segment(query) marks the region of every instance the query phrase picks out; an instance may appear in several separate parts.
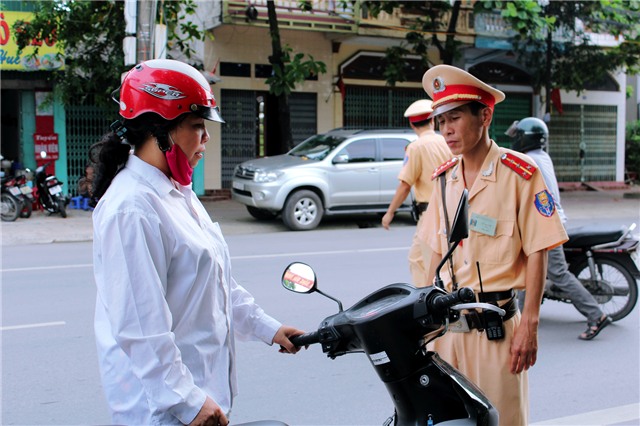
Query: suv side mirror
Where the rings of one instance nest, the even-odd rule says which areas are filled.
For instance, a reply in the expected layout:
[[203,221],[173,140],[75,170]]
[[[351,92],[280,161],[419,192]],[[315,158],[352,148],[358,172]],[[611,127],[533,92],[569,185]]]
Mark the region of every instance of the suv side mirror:
[[346,153],[339,153],[333,158],[332,163],[335,164],[345,164],[349,162],[349,155]]

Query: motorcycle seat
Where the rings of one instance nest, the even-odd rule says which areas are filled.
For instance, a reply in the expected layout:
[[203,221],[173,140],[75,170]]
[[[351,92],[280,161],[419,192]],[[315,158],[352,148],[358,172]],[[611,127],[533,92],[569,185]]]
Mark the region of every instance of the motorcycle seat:
[[576,227],[578,228],[568,229],[567,232],[569,239],[564,245],[565,248],[584,248],[606,243],[613,242],[619,239],[623,234],[623,229],[595,229],[592,227]]

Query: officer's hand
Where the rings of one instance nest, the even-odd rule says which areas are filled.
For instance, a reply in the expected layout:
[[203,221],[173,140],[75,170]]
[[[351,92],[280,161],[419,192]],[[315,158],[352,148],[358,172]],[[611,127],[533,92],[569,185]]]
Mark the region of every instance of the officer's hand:
[[392,212],[387,212],[382,218],[381,223],[384,228],[388,230],[389,230],[390,226],[391,223],[394,217],[394,213]]
[[195,418],[189,425],[192,426],[227,426],[229,422],[222,410],[208,395],[204,404]]
[[537,333],[538,325],[537,321],[531,319],[523,315],[521,322],[515,331],[511,346],[511,356],[510,371],[514,374],[518,374],[525,370],[527,370],[535,364],[537,359],[538,341]]

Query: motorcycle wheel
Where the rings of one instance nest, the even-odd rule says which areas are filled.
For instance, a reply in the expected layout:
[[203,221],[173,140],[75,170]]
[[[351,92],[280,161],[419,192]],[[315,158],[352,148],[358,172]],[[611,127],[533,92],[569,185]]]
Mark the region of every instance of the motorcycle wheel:
[[59,211],[62,218],[67,218],[66,207],[65,199],[63,198],[59,198],[57,199],[58,211]]
[[32,202],[29,198],[25,197],[24,199],[23,197],[23,207],[20,212],[20,218],[29,218],[32,214]]
[[637,303],[638,295],[638,289],[636,281],[629,271],[626,270],[623,265],[609,258],[604,257],[594,256],[595,266],[599,276],[598,279],[592,279],[587,260],[586,258],[579,262],[572,271],[585,287],[594,297],[599,304],[603,312],[611,317],[615,321],[619,320],[627,316],[633,309]]
[[7,193],[2,193],[0,198],[1,204],[1,212],[0,216],[3,221],[15,221],[18,217],[20,213],[22,206],[20,202],[14,197]]

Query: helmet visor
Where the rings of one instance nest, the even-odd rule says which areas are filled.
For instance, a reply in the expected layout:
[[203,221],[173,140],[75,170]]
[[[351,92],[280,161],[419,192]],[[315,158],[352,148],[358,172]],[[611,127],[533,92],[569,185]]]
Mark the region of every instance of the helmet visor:
[[220,112],[218,107],[197,106],[195,113],[199,116],[207,120],[214,121],[222,123],[225,123],[225,120],[221,117]]

